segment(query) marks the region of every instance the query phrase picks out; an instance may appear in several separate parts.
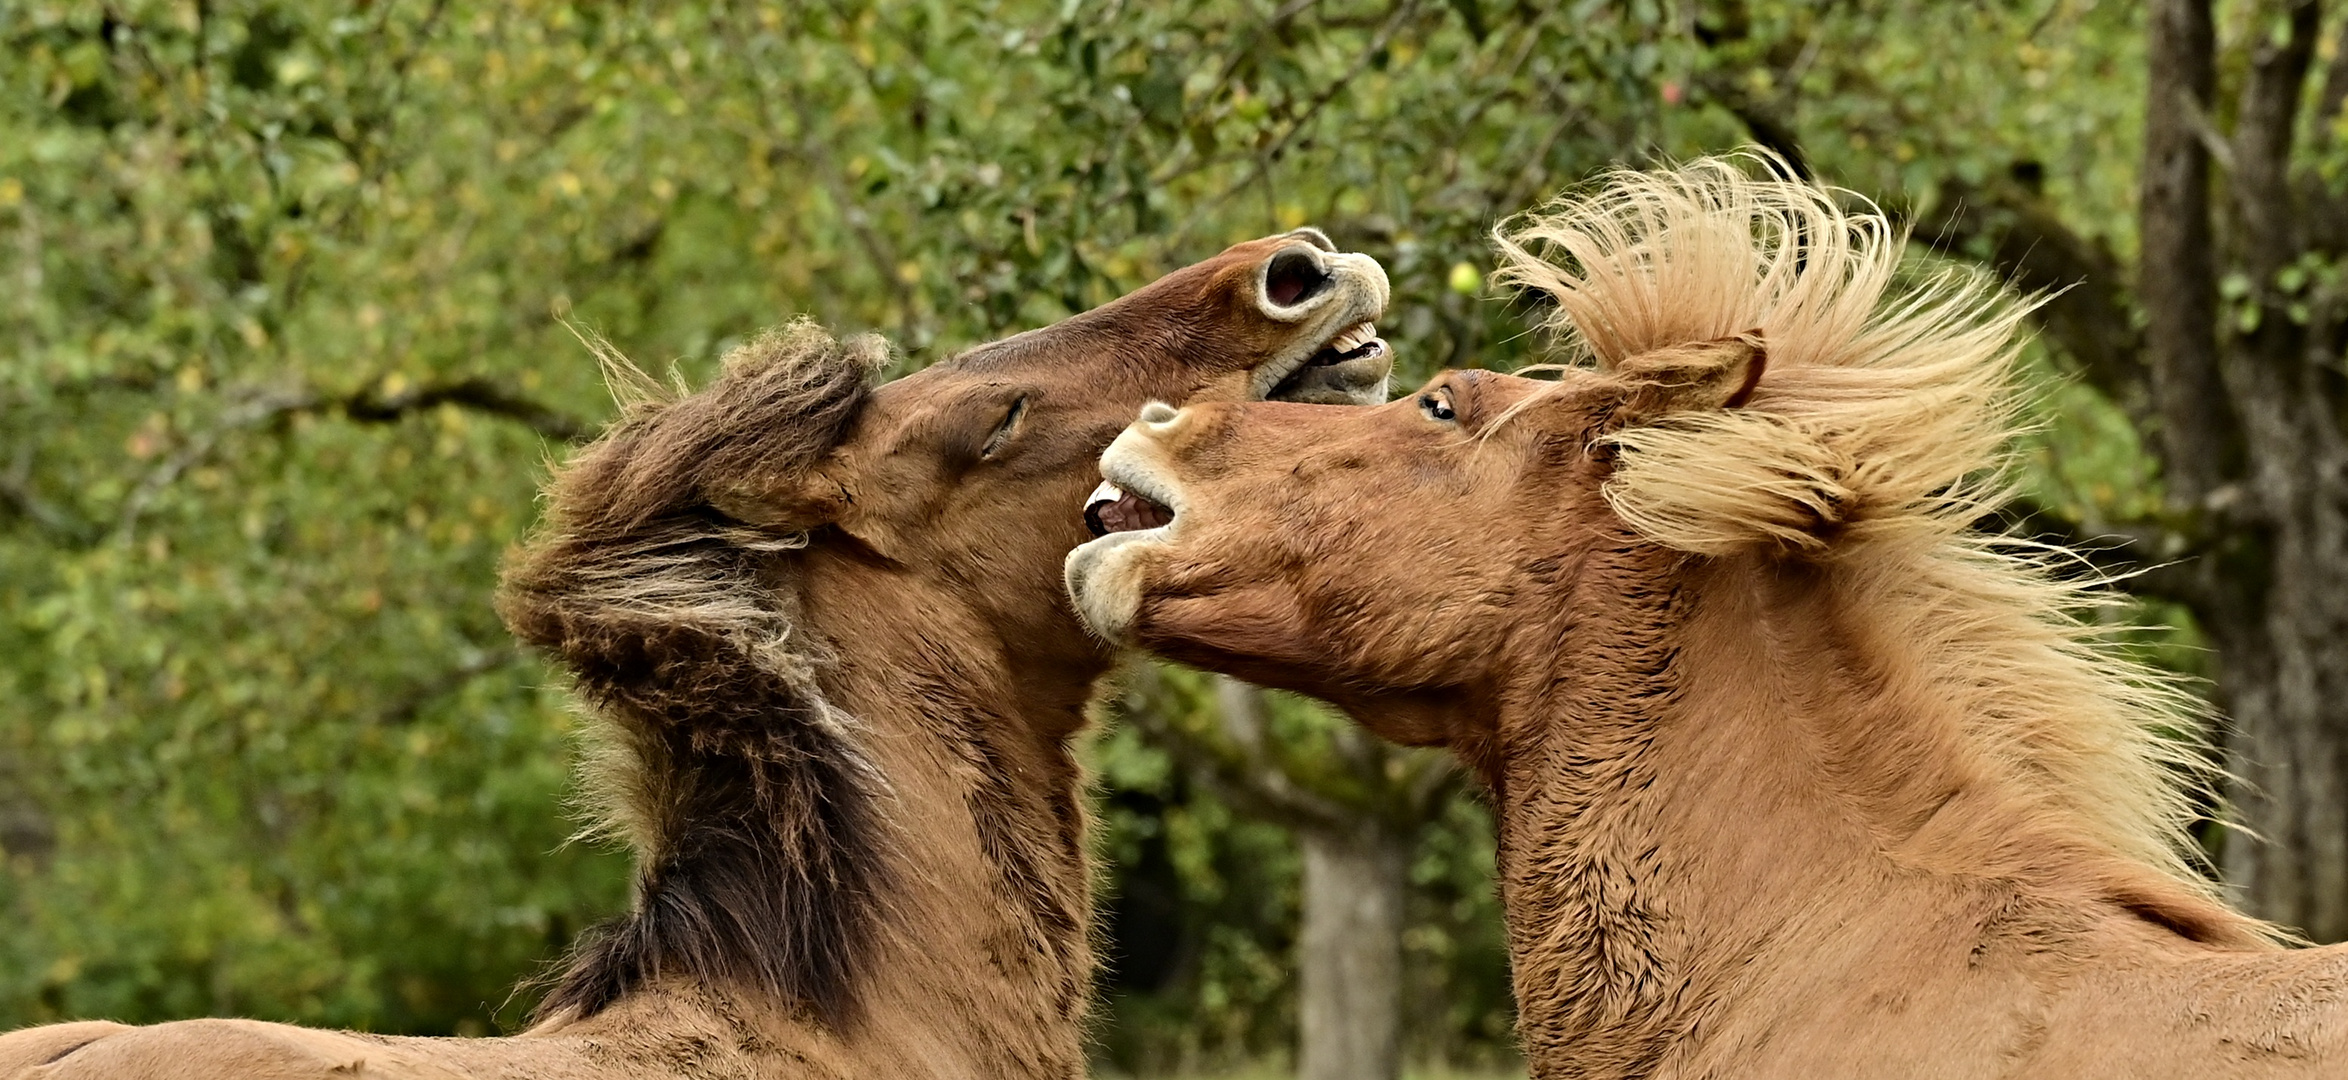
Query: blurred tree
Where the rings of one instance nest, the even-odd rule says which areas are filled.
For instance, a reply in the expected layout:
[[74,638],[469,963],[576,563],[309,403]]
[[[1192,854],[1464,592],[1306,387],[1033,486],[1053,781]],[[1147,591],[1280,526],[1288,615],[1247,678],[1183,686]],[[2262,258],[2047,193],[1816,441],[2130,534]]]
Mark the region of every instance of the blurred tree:
[[[2209,0],[2160,0],[2150,14],[2147,122],[2138,289],[2146,317],[2143,357],[2132,378],[2143,384],[2168,490],[2160,555],[2193,560],[2175,577],[2177,597],[2192,606],[2219,653],[2221,701],[2235,722],[2228,757],[2245,823],[2270,843],[2228,842],[2225,872],[2258,912],[2324,941],[2348,940],[2348,367],[2342,353],[2348,342],[2348,143],[2348,25],[2315,0],[2246,4],[2222,49]],[[2212,159],[2225,167],[2213,185]]]
[[1409,864],[1420,834],[1458,788],[1458,774],[1447,754],[1407,751],[1378,742],[1338,716],[1316,709],[1297,710],[1278,728],[1261,689],[1226,677],[1213,678],[1212,708],[1199,709],[1169,698],[1162,675],[1144,665],[1128,690],[1127,719],[1230,801],[1260,818],[1285,823],[1297,837],[1302,855],[1298,1065],[1302,1080],[1395,1080],[1401,1073],[1404,1020],[1403,943]]
[[[1132,794],[1170,791],[1173,777],[1196,785],[1183,800],[1199,809],[1233,807],[1271,828],[1249,839],[1223,874],[1273,874],[1284,902],[1269,916],[1218,900],[1195,901],[1210,933],[1248,935],[1225,943],[1279,963],[1262,983],[1220,982],[1213,993],[1293,997],[1295,1011],[1281,1010],[1283,1021],[1238,1034],[1241,1051],[1259,1053],[1292,1039],[1300,1075],[1388,1076],[1406,1058],[1494,1063],[1509,1028],[1505,954],[1492,880],[1491,821],[1441,753],[1403,751],[1363,738],[1348,720],[1315,703],[1227,679],[1137,662],[1114,705],[1119,722],[1102,756],[1102,775],[1114,790],[1105,830],[1123,871],[1109,906],[1112,939],[1121,947],[1110,957],[1112,987],[1128,981],[1143,942],[1126,929],[1125,914],[1148,877],[1131,869],[1151,861],[1123,847],[1139,838],[1118,803]],[[1126,1053],[1112,1044],[1112,1063],[1143,1059],[1212,1064],[1212,1046]],[[1156,943],[1187,951],[1192,930]],[[1112,1008],[1130,1016],[1132,1003],[1111,995]],[[1170,824],[1183,819],[1161,805],[1156,818]],[[1239,1008],[1234,1014],[1260,1016],[1266,1010]]]

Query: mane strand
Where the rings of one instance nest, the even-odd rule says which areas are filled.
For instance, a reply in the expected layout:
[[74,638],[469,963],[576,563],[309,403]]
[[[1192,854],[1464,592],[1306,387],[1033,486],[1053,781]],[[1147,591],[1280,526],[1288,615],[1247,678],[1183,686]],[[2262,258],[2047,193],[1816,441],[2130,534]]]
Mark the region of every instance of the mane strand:
[[633,990],[666,977],[739,985],[841,1026],[857,1016],[856,980],[874,943],[887,884],[885,827],[876,800],[884,785],[858,744],[859,725],[828,702],[816,678],[827,657],[797,626],[796,596],[774,580],[777,561],[806,542],[804,536],[753,527],[720,514],[712,498],[804,472],[843,438],[887,349],[874,338],[841,343],[805,320],[769,332],[728,354],[723,375],[697,394],[667,390],[599,341],[592,342],[623,405],[622,417],[551,481],[546,525],[507,559],[498,605],[511,630],[564,665],[593,717],[583,787],[599,818],[588,830],[624,837],[638,856],[633,910],[581,936],[538,1009],[538,1018],[592,1015]]
[[1555,301],[1547,323],[1572,362],[1610,369],[1635,355],[1758,329],[1770,361],[1745,406],[1671,414],[1608,437],[1620,455],[1602,494],[1623,521],[1654,543],[1704,557],[1759,550],[1827,565],[1881,638],[1915,654],[1971,754],[2073,836],[2150,872],[2170,916],[2209,939],[2258,943],[2280,937],[2276,928],[2222,908],[2191,833],[2221,776],[2202,740],[2211,717],[2179,680],[2130,657],[2087,612],[2124,602],[2073,550],[1977,530],[1975,525],[2012,495],[2007,466],[2025,400],[2016,371],[2023,322],[2038,300],[2015,297],[1980,270],[1904,265],[1907,234],[1861,195],[1800,180],[1774,155],[1757,150],[1651,172],[1622,170],[1496,229],[1502,279]]

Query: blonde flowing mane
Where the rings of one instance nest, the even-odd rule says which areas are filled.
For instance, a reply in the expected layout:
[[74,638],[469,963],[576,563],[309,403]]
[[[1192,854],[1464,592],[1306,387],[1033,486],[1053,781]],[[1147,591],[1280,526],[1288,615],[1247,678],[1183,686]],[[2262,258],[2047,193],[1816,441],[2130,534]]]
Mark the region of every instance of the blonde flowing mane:
[[[1507,222],[1497,231],[1502,281],[1535,290],[1556,302],[1547,323],[1574,362],[1606,369],[1639,354],[1758,329],[1768,355],[1765,372],[1744,407],[1682,413],[1614,435],[1620,463],[1603,494],[1624,521],[1657,544],[1709,557],[1759,549],[1824,565],[1875,621],[1871,628],[1920,658],[1971,752],[2037,800],[2048,817],[2206,897],[2215,894],[2189,832],[2217,776],[2201,741],[2207,710],[2174,679],[2116,650],[2108,628],[2081,615],[2119,600],[2070,550],[1979,531],[1974,524],[2009,496],[2006,468],[2024,400],[2015,369],[2022,322],[2033,306],[1975,270],[1902,265],[1907,234],[1861,196],[1793,179],[1781,160],[1756,151],[1652,172],[1616,171],[1593,188]],[[2273,929],[2245,919],[2244,937],[2273,937]]]

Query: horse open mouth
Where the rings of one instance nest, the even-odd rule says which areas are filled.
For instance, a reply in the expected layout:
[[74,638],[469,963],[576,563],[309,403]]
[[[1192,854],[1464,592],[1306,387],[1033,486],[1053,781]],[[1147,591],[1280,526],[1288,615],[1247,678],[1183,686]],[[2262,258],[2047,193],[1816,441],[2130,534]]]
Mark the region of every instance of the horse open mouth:
[[1384,369],[1377,363],[1387,349],[1387,343],[1377,335],[1377,329],[1372,322],[1364,321],[1342,331],[1279,381],[1268,396],[1276,400],[1314,400],[1321,395],[1303,392],[1306,384],[1330,382],[1330,375],[1322,370],[1352,363],[1363,370],[1356,380],[1337,380],[1347,382],[1368,378],[1374,367],[1381,375]]
[[1087,499],[1083,517],[1092,536],[1099,537],[1119,532],[1132,532],[1157,528],[1170,524],[1175,515],[1173,510],[1146,497],[1128,492],[1105,479]]
[[1376,356],[1385,350],[1386,344],[1377,334],[1377,329],[1373,322],[1365,321],[1343,331],[1307,360],[1306,367],[1324,366]]

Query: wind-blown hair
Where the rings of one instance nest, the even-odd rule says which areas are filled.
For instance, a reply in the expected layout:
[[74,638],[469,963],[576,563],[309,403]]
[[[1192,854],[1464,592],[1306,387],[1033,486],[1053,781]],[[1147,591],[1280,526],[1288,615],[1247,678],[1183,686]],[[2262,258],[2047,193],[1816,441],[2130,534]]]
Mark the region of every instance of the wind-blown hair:
[[[2013,296],[1977,270],[1902,265],[1907,233],[1859,195],[1795,180],[1780,159],[1753,152],[1651,172],[1617,171],[1590,188],[1505,223],[1496,231],[1503,281],[1535,290],[1556,304],[1547,322],[1572,360],[1606,370],[1643,353],[1758,330],[1767,366],[1743,407],[1675,412],[1609,435],[1618,463],[1602,494],[1627,525],[1654,543],[1704,557],[1756,552],[1825,566],[1879,634],[1917,656],[1978,759],[2091,840],[2207,898],[2215,895],[2189,833],[2217,777],[2198,735],[2208,726],[2204,707],[2174,680],[2116,650],[2107,629],[2080,616],[2117,598],[2071,551],[1978,530],[1975,523],[2008,497],[2007,450],[2020,428],[2019,328],[2034,302]],[[2275,936],[2271,927],[2243,918],[2195,928],[2198,936],[2250,942]]]
[[816,678],[828,657],[797,624],[796,598],[774,564],[806,537],[742,523],[717,510],[730,491],[784,487],[841,440],[887,350],[877,337],[840,342],[804,320],[769,332],[729,353],[720,379],[695,394],[663,386],[596,341],[624,413],[599,440],[581,450],[550,484],[545,526],[507,559],[498,607],[515,634],[563,664],[593,716],[584,785],[601,830],[627,839],[638,857],[635,910],[583,937],[540,1009],[540,1016],[593,1014],[635,987],[666,976],[729,983],[764,992],[836,1025],[855,1015],[855,977],[876,934],[885,882],[885,831],[875,802],[882,785],[858,743],[859,726],[827,700]]

